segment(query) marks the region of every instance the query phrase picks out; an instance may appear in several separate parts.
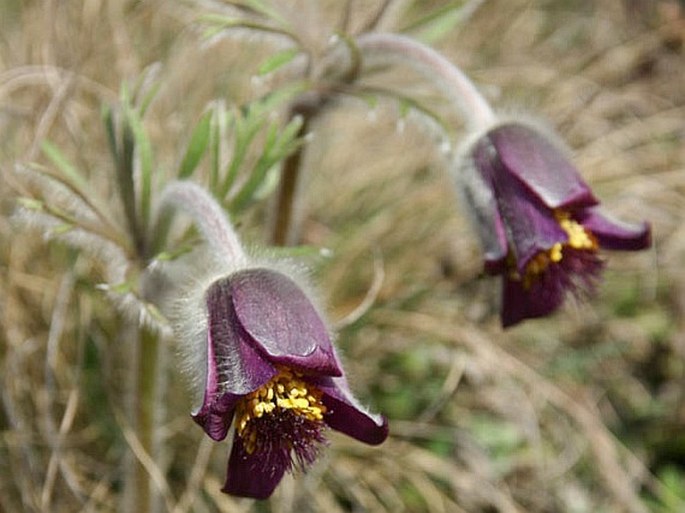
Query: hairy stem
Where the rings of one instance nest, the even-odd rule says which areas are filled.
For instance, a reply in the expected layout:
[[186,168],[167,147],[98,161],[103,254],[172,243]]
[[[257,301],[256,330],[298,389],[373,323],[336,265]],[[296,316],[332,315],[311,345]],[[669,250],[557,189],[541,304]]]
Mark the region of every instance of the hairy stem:
[[407,36],[387,33],[366,33],[355,39],[365,67],[369,64],[407,64],[423,75],[445,95],[463,117],[470,130],[482,130],[491,126],[497,119],[492,108],[473,83],[459,68],[434,49]]
[[177,181],[169,184],[162,193],[160,204],[162,205],[163,211],[159,216],[160,220],[164,218],[164,210],[170,207],[181,209],[191,216],[204,237],[217,257],[230,262],[240,262],[246,258],[244,251],[237,234],[222,208],[210,193],[203,188],[191,182]]

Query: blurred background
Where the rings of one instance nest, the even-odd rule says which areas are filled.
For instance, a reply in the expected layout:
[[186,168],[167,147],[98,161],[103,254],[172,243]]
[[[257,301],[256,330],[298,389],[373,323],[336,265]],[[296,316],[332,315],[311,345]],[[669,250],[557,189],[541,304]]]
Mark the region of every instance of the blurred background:
[[[402,117],[397,103],[343,98],[328,107],[313,123],[303,158],[308,184],[303,192],[303,244],[331,249],[330,257],[309,258],[354,389],[365,405],[390,417],[390,439],[373,449],[331,432],[329,449],[307,474],[287,477],[267,503],[221,495],[229,444],[210,442],[190,419],[191,399],[174,369],[172,344],[159,431],[165,449],[153,465],[164,512],[384,512],[677,513],[685,510],[685,6],[675,0],[483,0],[478,2],[358,0],[350,3],[346,30],[357,32],[387,3],[379,28],[423,37],[464,69],[498,110],[542,118],[568,142],[579,168],[607,209],[622,219],[652,222],[655,248],[637,254],[607,254],[607,268],[597,296],[588,302],[570,301],[550,319],[528,321],[504,333],[497,315],[498,280],[483,276],[478,241],[456,199],[436,134],[417,116]],[[117,102],[120,86],[153,70],[159,87],[145,120],[160,175],[172,169],[206,105],[217,99],[240,106],[293,79],[296,65],[259,77],[259,64],[284,45],[280,38],[238,29],[207,40],[196,20],[236,3],[207,0],[0,0],[0,511],[121,511],[122,461],[137,451],[117,412],[126,399],[127,353],[121,349],[130,321],[95,287],[103,277],[100,263],[62,243],[47,243],[40,231],[15,221],[16,198],[25,190],[15,163],[47,162],[40,149],[45,137],[56,143],[106,199],[112,197],[112,165],[101,120],[101,106]],[[347,2],[305,0],[272,3],[316,56],[340,27]],[[239,221],[239,231],[251,245],[266,242],[266,203],[253,206]],[[419,81],[400,72],[389,78],[429,102],[436,101]],[[415,23],[428,13],[438,13],[429,25]],[[462,128],[453,120],[456,141]]]

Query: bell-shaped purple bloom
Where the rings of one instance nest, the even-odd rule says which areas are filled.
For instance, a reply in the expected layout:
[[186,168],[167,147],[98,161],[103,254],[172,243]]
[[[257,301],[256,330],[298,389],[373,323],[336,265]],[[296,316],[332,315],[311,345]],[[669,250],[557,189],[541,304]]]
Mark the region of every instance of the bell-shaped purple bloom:
[[564,152],[536,129],[520,123],[509,123],[497,126],[479,138],[471,148],[470,157],[475,168],[464,184],[465,195],[472,208],[485,253],[485,268],[488,273],[503,275],[501,319],[505,328],[526,319],[548,315],[562,304],[567,292],[592,292],[604,264],[598,254],[599,248],[622,250],[637,250],[649,247],[651,243],[650,226],[646,223],[634,225],[613,220],[600,210],[597,199]]
[[325,440],[324,432],[329,427],[369,444],[381,444],[388,435],[386,418],[367,412],[353,397],[324,323],[309,299],[292,280],[279,272],[264,268],[253,268],[236,272],[213,283],[206,292],[207,325],[207,372],[203,405],[192,417],[216,441],[225,439],[232,423],[235,429],[224,492],[259,499],[269,497],[287,470],[305,467],[313,462]]

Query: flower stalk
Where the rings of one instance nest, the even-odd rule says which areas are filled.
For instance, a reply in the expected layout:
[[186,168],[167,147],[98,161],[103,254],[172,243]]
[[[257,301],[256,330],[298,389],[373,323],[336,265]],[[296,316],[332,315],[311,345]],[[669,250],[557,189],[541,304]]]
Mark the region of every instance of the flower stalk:
[[[420,73],[440,91],[464,120],[468,129],[472,131],[484,131],[496,123],[497,117],[487,101],[474,84],[458,67],[432,48],[409,37],[390,33],[372,33],[361,34],[354,39],[342,38],[341,45],[333,49],[321,64],[319,72],[322,82],[333,79],[346,84],[352,83],[372,66],[393,64],[408,65]],[[301,227],[298,204],[304,148],[304,144],[285,161],[277,195],[273,206],[271,242],[276,245],[291,245],[299,243]],[[334,94],[335,85],[321,91],[311,92],[303,96],[292,105],[290,116],[300,115],[304,121],[299,135],[304,135],[310,130],[313,120],[317,117]]]
[[478,90],[474,83],[454,64],[434,49],[407,36],[388,33],[368,33],[357,37],[355,41],[365,67],[371,64],[407,64],[421,74],[441,91],[445,98],[449,100],[465,121],[468,129],[472,131],[483,130],[495,123],[497,118],[493,110],[485,98]]
[[213,441],[220,441],[227,437],[233,424],[233,440],[223,492],[230,494],[263,499],[269,497],[287,471],[302,470],[313,463],[326,441],[325,432],[329,427],[371,445],[382,443],[388,435],[387,419],[364,410],[352,396],[325,321],[300,284],[283,269],[272,269],[275,263],[256,263],[246,256],[235,231],[219,205],[207,191],[190,182],[174,182],[167,186],[161,197],[162,212],[171,207],[180,208],[192,217],[208,243],[210,253],[219,268],[204,270],[170,310],[171,321],[179,341],[184,364],[198,390],[202,387],[202,402],[191,415]]
[[[136,347],[137,353],[137,366],[133,367],[136,391],[135,396],[137,400],[133,405],[135,416],[135,428],[138,439],[142,448],[154,461],[158,461],[159,444],[157,438],[157,425],[160,400],[159,375],[164,370],[159,362],[160,352],[160,343],[158,335],[145,328],[140,328]],[[129,505],[133,504],[136,511],[145,512],[153,512],[157,510],[160,497],[156,490],[152,488],[152,482],[148,471],[137,458],[131,462],[133,467],[127,476],[128,500]]]
[[[301,184],[301,171],[304,152],[304,145],[300,145],[298,149],[284,160],[280,182],[274,201],[272,213],[270,243],[279,246],[284,246],[297,244],[300,237],[300,214],[297,203],[300,194]],[[330,94],[314,92],[304,94],[291,105],[288,118],[293,119],[299,116],[303,121],[297,135],[298,138],[304,137],[310,130],[313,122],[330,98]]]
[[245,254],[243,248],[233,227],[226,217],[222,209],[210,194],[203,188],[191,182],[183,182],[179,181],[170,183],[164,190],[160,199],[160,204],[163,211],[159,214],[161,219],[165,218],[166,210],[170,208],[177,208],[186,212],[194,221],[213,252],[218,258],[230,262],[235,263],[245,260]]

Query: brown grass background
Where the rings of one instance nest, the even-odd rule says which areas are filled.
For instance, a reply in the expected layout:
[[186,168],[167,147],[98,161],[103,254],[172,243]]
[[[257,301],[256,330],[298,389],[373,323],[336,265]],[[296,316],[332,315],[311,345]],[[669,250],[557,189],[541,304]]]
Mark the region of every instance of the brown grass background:
[[[312,262],[355,390],[366,403],[390,416],[391,436],[382,447],[368,448],[333,433],[331,447],[308,474],[286,479],[268,503],[234,499],[220,494],[229,445],[210,443],[189,418],[189,398],[171,369],[161,429],[165,445],[161,488],[169,510],[184,511],[359,512],[685,512],[685,350],[685,7],[673,0],[485,0],[470,20],[458,26],[435,45],[467,71],[499,110],[541,116],[569,143],[579,168],[608,208],[623,219],[651,221],[655,248],[638,254],[610,254],[604,284],[591,302],[570,302],[551,319],[531,321],[504,333],[499,327],[496,306],[498,282],[480,276],[481,262],[476,238],[455,199],[434,134],[412,116],[399,125],[392,101],[373,108],[358,100],[340,100],[317,120],[306,154],[304,243],[332,249],[332,257]],[[121,81],[131,80],[155,62],[162,86],[146,120],[161,177],[168,173],[206,104],[218,97],[241,105],[289,79],[288,68],[256,84],[252,78],[258,65],[281,41],[239,31],[221,40],[204,43],[194,22],[196,15],[217,9],[221,2],[160,0],[0,0],[0,272],[0,511],[118,511],[122,457],[131,450],[114,412],[124,401],[126,357],[120,349],[128,323],[93,287],[100,277],[98,263],[61,244],[47,244],[39,232],[13,222],[15,200],[25,187],[14,171],[16,162],[43,161],[38,144],[47,136],[83,169],[104,195],[111,194],[110,165],[100,120],[101,104],[115,102]],[[274,2],[297,27],[310,48],[323,49],[340,16],[342,1]],[[443,1],[398,2],[384,28],[396,30]],[[247,240],[258,245],[265,238],[259,209],[240,226]],[[355,1],[350,27],[359,27],[381,2]],[[408,80],[418,95],[427,92],[417,81]]]

